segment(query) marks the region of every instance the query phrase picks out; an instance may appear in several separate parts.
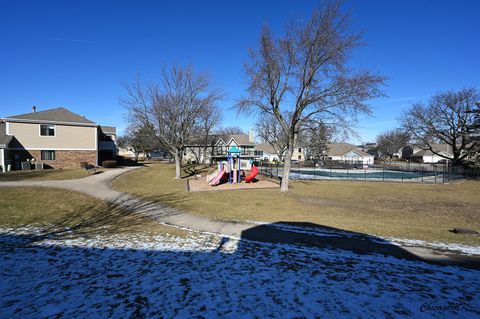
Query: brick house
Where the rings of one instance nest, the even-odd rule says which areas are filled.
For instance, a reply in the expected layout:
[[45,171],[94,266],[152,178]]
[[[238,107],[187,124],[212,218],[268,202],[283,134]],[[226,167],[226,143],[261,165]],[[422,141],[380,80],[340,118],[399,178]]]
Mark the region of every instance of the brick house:
[[35,163],[43,163],[44,167],[61,168],[78,168],[81,161],[97,165],[101,160],[112,159],[115,155],[116,150],[115,137],[115,127],[103,127],[107,132],[103,132],[102,127],[87,119],[64,108],[56,108],[37,112],[34,106],[31,113],[5,117],[0,119],[0,166],[4,168],[10,165],[11,169],[16,170],[21,169],[22,162],[31,161]]

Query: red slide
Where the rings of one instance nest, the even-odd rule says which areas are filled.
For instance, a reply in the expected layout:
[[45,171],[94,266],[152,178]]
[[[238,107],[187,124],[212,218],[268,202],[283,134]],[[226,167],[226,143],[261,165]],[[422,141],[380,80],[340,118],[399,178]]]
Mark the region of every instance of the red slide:
[[245,177],[244,181],[248,183],[250,182],[257,176],[259,171],[258,172],[258,168],[254,165],[252,165],[251,171],[249,176]]

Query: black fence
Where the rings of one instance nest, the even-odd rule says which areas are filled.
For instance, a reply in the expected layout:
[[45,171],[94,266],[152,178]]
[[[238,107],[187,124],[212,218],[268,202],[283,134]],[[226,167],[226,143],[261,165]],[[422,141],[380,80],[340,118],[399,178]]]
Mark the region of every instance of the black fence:
[[[410,162],[388,162],[370,165],[365,165],[361,162],[292,162],[290,173],[290,179],[309,180],[349,180],[382,181],[417,182],[434,183],[447,183],[453,181],[464,179],[476,179],[480,178],[480,169],[454,166],[443,164],[418,163]],[[283,170],[283,163],[269,163],[261,162],[256,164],[258,164],[260,173],[267,176],[274,177],[281,177]]]

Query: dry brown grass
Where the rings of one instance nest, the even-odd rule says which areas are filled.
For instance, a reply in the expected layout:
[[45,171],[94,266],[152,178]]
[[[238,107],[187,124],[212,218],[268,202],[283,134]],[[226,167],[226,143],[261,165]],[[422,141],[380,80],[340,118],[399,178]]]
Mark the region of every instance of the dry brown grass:
[[446,185],[434,184],[336,181],[293,181],[291,191],[285,194],[275,190],[248,190],[196,193],[186,192],[185,180],[174,180],[174,165],[158,163],[149,165],[145,168],[128,173],[115,180],[113,185],[115,189],[153,199],[198,214],[226,220],[294,221],[307,222],[368,234],[434,241],[480,244],[480,238],[453,234],[447,230],[456,227],[464,227],[480,231],[480,182],[470,181]]
[[[13,171],[4,173],[0,173],[0,181],[30,180],[59,180],[74,179],[83,178],[89,176],[89,173],[84,169],[78,168],[80,169],[49,169],[41,170],[19,171]],[[99,169],[96,173],[101,173],[103,169]]]
[[138,233],[151,235],[168,234],[179,236],[186,235],[186,231],[171,227],[161,225],[151,219],[131,213],[117,205],[110,204],[78,192],[54,188],[34,187],[7,187],[0,189],[0,227],[5,228],[32,227],[40,227],[58,235],[67,235],[62,233],[67,227],[73,231],[73,236],[81,236],[86,237],[101,234],[127,234]]

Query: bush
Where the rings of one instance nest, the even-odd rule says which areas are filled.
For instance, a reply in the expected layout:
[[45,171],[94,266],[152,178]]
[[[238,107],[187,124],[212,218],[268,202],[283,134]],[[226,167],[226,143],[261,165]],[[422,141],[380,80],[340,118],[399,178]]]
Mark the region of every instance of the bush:
[[86,168],[86,167],[88,164],[88,162],[80,162],[80,168]]
[[117,163],[115,160],[107,160],[102,162],[102,167],[107,168],[112,168],[116,167]]

